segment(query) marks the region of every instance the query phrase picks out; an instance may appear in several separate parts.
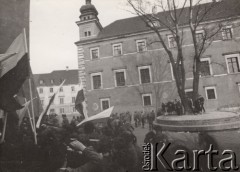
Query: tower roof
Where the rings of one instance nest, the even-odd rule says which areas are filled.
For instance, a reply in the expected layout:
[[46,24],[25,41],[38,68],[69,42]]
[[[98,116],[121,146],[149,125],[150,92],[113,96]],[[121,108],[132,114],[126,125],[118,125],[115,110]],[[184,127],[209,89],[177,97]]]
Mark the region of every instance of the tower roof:
[[96,10],[95,6],[91,4],[91,0],[86,0],[86,4],[81,7],[80,10],[81,15],[92,13],[95,13],[93,14],[98,15],[98,11]]

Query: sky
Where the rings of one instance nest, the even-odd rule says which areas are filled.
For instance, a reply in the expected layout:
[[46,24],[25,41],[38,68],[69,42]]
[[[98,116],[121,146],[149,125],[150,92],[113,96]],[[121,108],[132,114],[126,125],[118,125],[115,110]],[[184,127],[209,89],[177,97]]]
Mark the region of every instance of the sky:
[[[80,12],[79,11],[80,7],[85,4],[85,0],[31,0],[30,9],[30,61],[32,69],[34,74],[39,73],[49,73],[55,70],[65,70],[67,66],[71,69],[77,69],[77,46],[73,43],[79,41],[78,27],[75,22],[80,20],[79,19]],[[98,17],[103,27],[104,27],[116,20],[130,17],[135,16],[129,11],[129,7],[126,0],[92,0],[92,4],[94,4],[99,13]],[[178,0],[180,4],[185,0]],[[208,0],[200,0],[203,1],[210,1]]]
[[[34,74],[39,73],[49,73],[55,70],[65,70],[67,65],[71,69],[77,69],[77,46],[73,43],[79,40],[78,27],[75,22],[79,20],[80,11],[79,11],[80,7],[85,4],[85,0],[31,0],[30,9],[30,61],[32,69]],[[126,0],[92,0],[92,4],[95,6],[99,13],[98,17],[103,27],[118,19],[126,18],[134,15],[127,11]]]

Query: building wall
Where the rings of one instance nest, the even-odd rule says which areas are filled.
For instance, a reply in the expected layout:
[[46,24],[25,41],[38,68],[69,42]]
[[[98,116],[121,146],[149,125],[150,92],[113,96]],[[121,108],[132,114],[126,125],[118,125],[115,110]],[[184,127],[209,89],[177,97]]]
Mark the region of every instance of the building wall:
[[[75,115],[79,114],[75,109],[75,102],[76,101],[72,102],[72,98],[75,97],[75,99],[80,88],[79,89],[79,85],[63,85],[63,92],[61,92],[59,91],[57,95],[55,97],[54,101],[50,107],[49,110],[50,113],[52,108],[56,114],[68,114],[66,115],[75,114]],[[40,98],[41,101],[43,101],[43,108],[45,109],[48,104],[50,99],[54,92],[56,92],[59,86],[41,86],[43,87],[38,87],[38,91]],[[60,98],[64,98],[64,102],[62,105],[60,102]],[[62,113],[60,112],[60,108],[64,108],[64,113]],[[72,91],[71,87],[75,87],[75,91]],[[53,92],[50,92],[50,88],[53,88]],[[40,89],[43,89],[43,93],[40,93]]]
[[[160,103],[172,100],[178,97],[174,79],[172,75],[171,68],[167,55],[161,45],[157,43],[149,44],[157,40],[154,33],[146,32],[147,33],[128,36],[123,36],[115,39],[101,40],[89,43],[85,43],[81,44],[83,54],[82,55],[82,60],[84,57],[84,71],[86,75],[86,94],[89,114],[95,114],[101,111],[100,99],[105,98],[110,98],[110,106],[117,106],[117,111],[132,111],[140,109],[143,110],[147,110],[154,109],[160,105]],[[211,62],[211,67],[213,72],[211,76],[201,77],[199,87],[199,93],[205,97],[206,108],[210,110],[227,105],[236,104],[240,102],[240,94],[239,89],[240,77],[240,73],[228,74],[225,56],[227,54],[240,54],[240,36],[239,21],[238,19],[232,24],[234,39],[223,42],[221,32],[215,37],[214,41],[204,54],[204,57],[210,58]],[[192,89],[192,66],[193,47],[191,44],[191,37],[187,28],[184,33],[184,52],[186,72],[187,81],[186,82],[186,89]],[[138,71],[138,67],[146,65],[151,66],[152,79],[152,83],[140,85]],[[126,69],[126,86],[122,87],[115,87],[114,80],[114,69]],[[102,82],[103,88],[98,90],[92,90],[91,85],[91,73],[102,72]],[[136,41],[141,39],[146,39],[148,44],[147,51],[139,53],[136,47]],[[207,100],[206,95],[206,87],[216,87],[217,100]],[[116,43],[122,43],[123,55],[115,57],[113,57],[112,45]],[[152,93],[152,106],[148,107],[143,107],[142,100],[142,94]],[[95,47],[99,47],[100,53],[100,58],[96,60],[92,60],[90,57],[90,49]],[[165,35],[165,41],[168,41],[167,37],[170,33],[166,31],[161,31],[162,35]],[[209,29],[211,29],[214,23],[209,25]],[[173,54],[176,55],[176,51],[172,49]]]

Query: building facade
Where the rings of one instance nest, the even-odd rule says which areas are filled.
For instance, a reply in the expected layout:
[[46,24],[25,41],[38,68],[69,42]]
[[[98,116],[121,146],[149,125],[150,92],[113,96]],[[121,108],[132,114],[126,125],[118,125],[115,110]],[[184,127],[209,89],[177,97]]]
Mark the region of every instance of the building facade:
[[[103,28],[100,23],[98,17],[98,13],[95,7],[91,2],[87,0],[85,5],[80,8],[80,21],[76,22],[79,28],[79,40],[75,43],[78,49],[79,79],[83,84],[85,89],[88,107],[88,114],[95,114],[111,106],[115,106],[117,111],[122,112],[140,110],[148,110],[155,109],[160,106],[162,102],[173,100],[178,97],[175,81],[173,74],[171,65],[164,49],[160,43],[151,43],[157,42],[157,38],[154,32],[149,29],[140,17],[135,17],[118,20]],[[206,51],[201,59],[201,76],[199,86],[199,92],[205,99],[205,108],[211,110],[230,105],[235,105],[240,103],[240,15],[238,8],[232,8],[240,5],[238,0],[221,0],[217,10],[224,9],[228,9],[226,14],[216,15],[209,17],[205,24],[213,25],[220,20],[223,25],[222,30],[215,36],[211,45]],[[183,51],[186,68],[186,85],[185,90],[187,94],[192,92],[192,60],[193,48],[191,35],[189,29],[184,29]],[[164,37],[167,44],[175,56],[177,51],[170,33],[164,26],[159,27],[160,32]],[[204,32],[200,27],[197,33],[197,38],[203,36]]]
[[75,108],[75,102],[77,94],[79,90],[78,77],[78,70],[58,70],[50,73],[42,74],[36,74],[34,75],[35,83],[36,84],[40,99],[44,109],[46,108],[52,95],[56,92],[59,87],[59,86],[65,79],[65,82],[55,97],[54,101],[50,107],[49,109],[49,113],[55,113],[59,115],[65,114],[68,115],[79,115]]

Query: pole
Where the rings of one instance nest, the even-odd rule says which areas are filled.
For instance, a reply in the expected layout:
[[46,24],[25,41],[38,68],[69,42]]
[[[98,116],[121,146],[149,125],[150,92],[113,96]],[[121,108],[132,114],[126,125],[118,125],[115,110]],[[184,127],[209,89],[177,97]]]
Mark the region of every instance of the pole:
[[[28,107],[27,106],[27,111],[29,118],[30,123],[33,133],[34,133],[33,123],[30,111]],[[25,97],[25,99],[25,104],[27,101]]]
[[[33,127],[34,139],[36,145],[37,143],[37,137],[36,128],[35,119],[34,108],[33,101],[31,101],[32,115]],[[30,95],[30,99],[33,100],[32,91],[31,80],[31,76],[29,79],[29,83]]]
[[2,136],[0,142],[0,144],[4,142],[6,130],[7,120],[7,114],[8,116],[7,112],[4,112],[4,122]]

